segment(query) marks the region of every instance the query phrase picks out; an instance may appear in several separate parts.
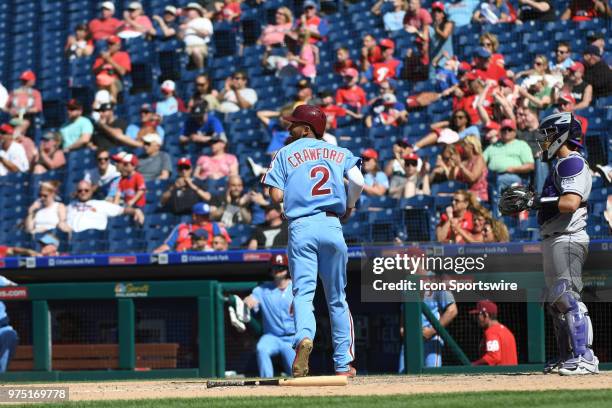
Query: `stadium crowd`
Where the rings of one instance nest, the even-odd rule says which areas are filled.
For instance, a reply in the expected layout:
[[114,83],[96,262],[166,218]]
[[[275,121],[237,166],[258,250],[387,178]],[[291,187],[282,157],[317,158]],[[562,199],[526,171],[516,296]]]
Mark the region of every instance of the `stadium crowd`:
[[[495,200],[508,185],[532,184],[539,192],[550,170],[542,160],[536,137],[540,118],[554,111],[573,111],[583,125],[584,141],[597,180],[593,191],[601,191],[594,223],[603,224],[606,205],[612,214],[612,203],[603,189],[611,180],[612,147],[606,134],[612,115],[612,52],[609,48],[611,11],[607,0],[462,0],[449,3],[414,0],[338,1],[131,1],[123,6],[108,0],[97,4],[94,17],[90,1],[82,0],[89,19],[69,27],[63,49],[54,50],[71,72],[70,83],[61,83],[63,98],[48,98],[34,69],[23,70],[11,91],[0,84],[1,127],[0,178],[4,209],[15,205],[10,198],[23,182],[24,210],[4,211],[2,229],[21,228],[26,235],[15,243],[7,239],[0,254],[126,251],[211,251],[238,248],[257,249],[284,246],[287,242],[287,223],[258,182],[275,151],[284,145],[289,134],[283,117],[300,104],[318,104],[327,115],[328,125],[324,139],[361,155],[366,184],[359,209],[344,228],[349,242],[434,240],[443,243],[503,242],[537,237],[537,225],[534,216],[500,217]],[[51,113],[47,100],[59,102]]]

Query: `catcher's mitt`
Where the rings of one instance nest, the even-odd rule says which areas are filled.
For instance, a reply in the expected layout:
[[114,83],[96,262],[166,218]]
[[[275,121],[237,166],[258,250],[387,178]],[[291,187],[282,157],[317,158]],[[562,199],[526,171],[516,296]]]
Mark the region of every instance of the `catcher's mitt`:
[[514,186],[508,188],[503,192],[498,205],[499,210],[502,215],[514,215],[526,210],[532,209],[536,200],[536,195],[532,190],[525,186]]

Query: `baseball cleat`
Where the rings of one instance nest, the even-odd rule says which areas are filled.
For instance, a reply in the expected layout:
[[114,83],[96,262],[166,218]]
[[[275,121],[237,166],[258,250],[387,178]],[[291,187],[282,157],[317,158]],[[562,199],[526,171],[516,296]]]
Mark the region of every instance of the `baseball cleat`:
[[583,375],[594,374],[598,374],[599,370],[598,366],[599,362],[598,358],[593,354],[591,352],[590,360],[584,356],[578,356],[567,360],[563,363],[559,369],[559,374],[563,376]]
[[356,377],[357,373],[355,368],[353,366],[349,365],[348,367],[349,367],[348,371],[346,371],[338,372],[337,370],[335,374],[338,376],[345,376],[351,378],[352,378]]
[[544,375],[545,374],[558,374],[559,372],[559,368],[563,365],[564,361],[558,358],[553,360],[549,360],[546,364],[543,370]]
[[304,377],[308,375],[309,371],[309,357],[312,351],[313,347],[313,341],[308,338],[304,338],[299,343],[296,348],[296,355],[292,367],[292,373],[294,377]]

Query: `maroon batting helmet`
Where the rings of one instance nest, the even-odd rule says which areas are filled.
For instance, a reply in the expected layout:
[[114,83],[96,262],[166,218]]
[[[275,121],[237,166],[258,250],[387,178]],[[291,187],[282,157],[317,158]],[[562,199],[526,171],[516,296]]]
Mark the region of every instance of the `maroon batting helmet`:
[[270,259],[270,267],[273,268],[284,268],[288,267],[288,258],[286,254],[275,254],[277,255],[273,255]]
[[318,138],[322,138],[326,127],[326,117],[319,107],[311,105],[300,105],[294,109],[291,115],[283,118],[292,123],[300,123],[309,125]]

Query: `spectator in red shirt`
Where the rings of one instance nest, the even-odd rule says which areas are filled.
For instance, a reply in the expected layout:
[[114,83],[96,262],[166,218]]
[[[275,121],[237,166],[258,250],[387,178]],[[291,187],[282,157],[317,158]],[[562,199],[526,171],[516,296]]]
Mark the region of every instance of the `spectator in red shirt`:
[[304,30],[308,31],[311,35],[309,40],[311,44],[315,44],[325,36],[328,30],[327,23],[317,15],[317,4],[311,0],[306,0],[303,5],[304,12],[297,23],[297,27],[299,31]]
[[357,70],[353,68],[348,68],[342,72],[343,86],[338,89],[335,96],[337,104],[346,107],[353,109],[359,113],[367,104],[365,91],[358,85],[359,75]]
[[335,73],[342,75],[343,71],[348,68],[352,68],[357,69],[357,67],[350,57],[348,48],[344,47],[341,47],[336,50],[336,61],[333,67]]
[[370,34],[366,34],[363,38],[363,46],[361,50],[361,70],[366,71],[370,68],[372,64],[383,61],[382,50],[377,44],[375,38]]
[[216,222],[210,222],[210,206],[206,203],[197,203],[192,208],[192,223],[183,223],[176,226],[164,243],[153,251],[155,253],[160,253],[172,250],[179,252],[186,251],[192,248],[192,234],[199,229],[205,230],[208,234],[208,246],[212,246],[213,238],[219,235],[223,236],[228,243],[232,241],[225,227]]
[[108,49],[100,53],[93,66],[93,72],[96,77],[96,83],[99,89],[107,89],[111,95],[113,103],[116,103],[118,93],[123,89],[122,78],[131,71],[131,61],[128,53],[121,50],[121,39],[114,35],[107,38]]
[[474,51],[473,58],[473,67],[477,77],[483,80],[492,80],[496,82],[500,79],[507,76],[505,69],[497,63],[492,62],[492,55],[485,47],[479,47]]
[[123,39],[129,39],[142,36],[150,31],[154,27],[149,17],[144,14],[143,8],[141,3],[137,1],[132,1],[124,12],[124,19],[118,30],[118,36]]
[[[570,92],[563,91],[558,98],[558,110],[561,112],[575,112],[576,101]],[[575,119],[579,121],[582,129],[582,134],[585,135],[587,134],[588,126],[588,119],[582,116],[574,114]]]
[[321,100],[321,110],[325,113],[327,121],[327,129],[337,129],[337,117],[344,117],[348,115],[356,119],[360,119],[363,117],[361,115],[354,112],[338,105],[334,104],[334,99],[332,93],[328,91],[322,91],[319,96]]
[[144,178],[140,173],[135,170],[138,163],[137,157],[133,154],[125,154],[120,157],[116,155],[114,158],[119,159],[117,166],[121,176],[119,183],[119,188],[114,199],[114,203],[119,204],[122,200],[125,207],[136,207],[143,208],[146,203],[146,184]]
[[380,41],[380,45],[383,55],[383,61],[375,63],[366,71],[362,82],[366,82],[370,80],[378,84],[390,79],[398,78],[403,66],[403,62],[395,58],[394,59],[395,43],[390,39],[384,39]]
[[222,21],[235,22],[240,20],[241,11],[240,0],[225,0],[221,6],[220,10],[216,19]]
[[108,1],[104,1],[100,7],[101,13],[100,18],[93,19],[89,23],[89,30],[94,41],[103,40],[115,34],[122,23],[117,19],[113,17],[115,10],[114,2]]
[[608,18],[612,17],[612,13],[607,0],[570,0],[568,7],[561,16],[561,20],[568,20],[570,19],[575,22],[588,21],[598,17]]
[[440,216],[440,221],[436,228],[436,233],[437,241],[441,243],[463,243],[465,242],[461,234],[457,233],[461,229],[465,233],[473,233],[474,226],[473,221],[473,214],[468,208],[475,199],[471,193],[464,190],[458,190],[453,196],[452,205],[446,208],[445,213]]
[[490,57],[488,61],[488,66],[487,68],[491,77],[506,76],[505,71],[505,61],[503,55],[497,52],[499,45],[499,41],[496,35],[488,32],[485,32],[480,36],[479,41],[480,45],[490,53]]
[[483,353],[481,358],[472,363],[472,365],[488,365],[492,366],[505,365],[518,365],[516,342],[513,333],[504,325],[498,321],[498,309],[496,304],[489,300],[483,300],[478,302],[475,309],[469,311],[469,313],[477,316],[479,326],[484,329],[484,338],[480,346],[482,353]]
[[30,125],[43,110],[41,93],[34,86],[36,82],[36,75],[30,70],[26,70],[20,76],[21,86],[15,89],[9,94],[9,98],[6,106],[9,113],[18,123],[11,122],[11,124],[15,123],[15,132],[20,135],[26,134]]
[[408,8],[404,17],[403,23],[406,31],[410,33],[419,33],[427,42],[429,37],[429,27],[432,23],[432,18],[429,12],[421,6],[420,0],[409,0],[408,4]]

